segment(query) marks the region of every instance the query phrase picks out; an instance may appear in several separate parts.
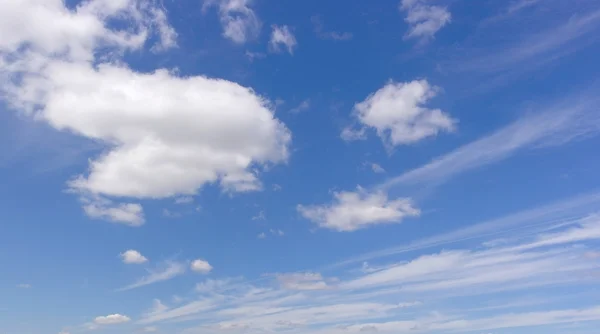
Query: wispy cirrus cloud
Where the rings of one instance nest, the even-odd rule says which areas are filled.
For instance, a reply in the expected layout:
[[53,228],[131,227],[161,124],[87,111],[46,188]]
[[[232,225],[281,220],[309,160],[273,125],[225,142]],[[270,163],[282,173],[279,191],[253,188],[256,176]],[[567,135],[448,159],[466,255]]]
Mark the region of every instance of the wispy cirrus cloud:
[[600,111],[598,107],[599,98],[594,94],[593,88],[579,94],[574,94],[560,101],[554,101],[550,104],[541,108],[492,133],[436,158],[429,163],[415,169],[408,171],[388,180],[377,187],[383,189],[401,185],[420,184],[440,184],[457,175],[507,158],[521,151],[562,145],[577,140],[598,134],[600,130]]
[[139,279],[135,282],[119,289],[116,291],[126,291],[161,282],[169,280],[181,275],[186,272],[186,264],[172,261],[166,261],[165,263],[161,264],[158,268],[149,270],[147,275]]
[[[170,307],[164,305],[138,320],[140,324],[166,324],[170,322],[196,322],[183,333],[219,333],[224,332],[238,334],[256,331],[317,334],[334,333],[362,333],[372,331],[380,333],[449,333],[468,330],[491,330],[541,326],[579,321],[600,321],[600,306],[593,303],[594,296],[588,295],[580,308],[564,307],[559,302],[568,296],[554,294],[550,304],[532,310],[504,313],[507,303],[519,302],[506,292],[527,291],[534,296],[544,296],[551,290],[576,284],[581,288],[593,283],[591,273],[600,271],[600,263],[585,255],[597,249],[597,242],[600,238],[600,217],[592,214],[557,224],[550,217],[541,215],[547,232],[531,234],[518,229],[502,242],[494,242],[494,236],[472,247],[461,247],[417,254],[392,263],[383,263],[367,271],[338,271],[339,277],[331,283],[319,272],[294,273],[266,276],[260,281],[228,280],[208,280],[202,284],[202,297],[185,305]],[[482,295],[488,304],[485,313],[473,310],[478,304]],[[577,206],[591,203],[589,198],[577,200],[567,206]],[[497,305],[488,302],[502,299]]]

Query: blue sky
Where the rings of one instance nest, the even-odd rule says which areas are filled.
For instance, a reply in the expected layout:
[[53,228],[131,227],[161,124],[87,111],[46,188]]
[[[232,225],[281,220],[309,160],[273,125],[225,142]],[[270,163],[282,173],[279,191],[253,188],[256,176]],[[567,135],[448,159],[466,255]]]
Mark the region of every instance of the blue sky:
[[594,333],[600,324],[600,214],[599,99],[600,5],[595,1],[524,0],[504,1],[415,0],[389,1],[155,0],[12,0],[0,2],[0,334],[148,333],[189,334],[303,333],[308,334],[393,333]]

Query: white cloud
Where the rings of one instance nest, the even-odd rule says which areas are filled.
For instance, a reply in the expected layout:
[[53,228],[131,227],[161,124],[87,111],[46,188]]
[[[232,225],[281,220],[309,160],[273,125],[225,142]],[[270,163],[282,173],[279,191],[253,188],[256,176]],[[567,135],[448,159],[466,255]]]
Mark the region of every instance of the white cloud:
[[90,196],[88,197],[82,197],[81,200],[83,203],[83,209],[87,216],[91,218],[107,220],[116,223],[118,223],[136,227],[143,225],[145,221],[142,206],[136,203],[124,203],[116,204],[109,200],[98,196]]
[[266,216],[263,210],[260,210],[258,214],[252,217],[251,220],[255,221],[259,221],[266,220]]
[[287,25],[280,26],[274,25],[272,27],[272,31],[269,43],[269,47],[271,51],[276,52],[281,52],[281,46],[285,47],[290,54],[293,54],[294,48],[298,47],[297,46],[297,42],[295,37]]
[[206,261],[201,259],[197,259],[192,262],[190,267],[192,271],[203,274],[207,274],[212,271],[213,267]]
[[350,141],[363,140],[367,139],[367,135],[366,130],[365,128],[355,129],[353,129],[349,127],[343,129],[340,135],[341,138],[346,141]]
[[373,172],[378,173],[385,173],[385,169],[382,168],[379,164],[375,163],[371,163],[370,165]]
[[555,101],[548,107],[543,107],[536,113],[527,115],[489,135],[460,147],[449,153],[435,158],[428,164],[406,172],[385,182],[379,187],[384,188],[404,184],[440,184],[458,174],[502,160],[520,151],[527,149],[536,149],[557,146],[596,135],[600,132],[600,116],[595,111],[598,100],[597,96],[584,95],[570,96],[561,101]]
[[122,258],[123,263],[128,264],[140,264],[148,262],[148,259],[139,252],[135,250],[128,250],[123,253],[120,254],[121,260]]
[[251,7],[252,0],[204,0],[203,9],[205,10],[211,6],[217,6],[221,23],[223,27],[223,36],[238,44],[242,44],[248,41],[256,39],[260,32],[262,24]]
[[282,230],[278,229],[270,229],[270,233],[274,235],[280,236],[284,236],[285,234]]
[[[223,189],[230,191],[248,191],[260,189],[261,184],[250,168],[254,164],[278,163],[287,160],[290,135],[286,127],[273,117],[272,112],[266,108],[267,102],[248,89],[226,81],[200,77],[178,78],[163,70],[150,74],[137,74],[126,68],[112,65],[100,65],[98,69],[73,64],[57,63],[49,66],[53,83],[61,88],[39,87],[26,88],[48,90],[48,98],[44,112],[39,115],[58,129],[70,129],[87,137],[117,144],[109,152],[91,162],[89,175],[76,178],[68,184],[74,189],[107,195],[158,198],[186,194],[193,195],[204,184],[218,181]],[[66,106],[74,104],[82,106],[75,112]],[[112,94],[111,90],[118,90],[121,94]],[[233,134],[224,138],[223,133]],[[92,104],[92,100],[104,101]],[[238,121],[230,122],[233,117]]]
[[149,274],[139,279],[134,283],[117,290],[119,291],[125,291],[134,289],[152,284],[169,280],[181,275],[186,272],[186,266],[181,263],[170,261],[168,261],[158,268],[154,270],[148,270]]
[[158,328],[154,326],[150,326],[146,327],[143,327],[141,331],[146,333],[157,332],[158,330]]
[[291,109],[290,110],[291,113],[299,113],[305,111],[309,109],[311,105],[310,103],[310,99],[305,99],[307,100],[302,101],[299,105]]
[[[371,94],[363,101],[354,105],[354,115],[361,125],[375,129],[378,135],[386,145],[391,148],[397,145],[414,143],[428,137],[434,136],[443,131],[454,131],[456,121],[439,109],[430,109],[424,105],[436,95],[439,89],[430,85],[425,79],[404,83],[398,83],[390,82],[376,92]],[[353,130],[347,127],[342,134],[343,139],[363,139],[365,130]]]
[[124,315],[118,314],[114,314],[106,316],[101,316],[97,317],[94,319],[94,323],[98,325],[112,325],[125,323],[130,321],[131,319],[128,317]]
[[[198,285],[196,299],[186,304],[172,308],[160,307],[160,311],[145,315],[140,319],[139,324],[151,324],[176,321],[197,321],[196,327],[185,329],[184,334],[226,332],[237,334],[252,332],[266,332],[273,333],[286,331],[313,334],[381,332],[386,334],[405,333],[453,333],[467,331],[489,331],[506,328],[533,327],[578,321],[598,321],[600,317],[594,286],[596,278],[590,274],[600,270],[600,263],[585,255],[597,249],[599,218],[593,215],[581,219],[556,222],[556,216],[537,215],[538,219],[544,219],[544,224],[535,223],[551,232],[532,234],[530,230],[510,230],[515,233],[502,244],[486,242],[489,246],[470,242],[470,248],[457,248],[418,254],[395,259],[400,261],[370,267],[365,271],[356,270],[338,271],[342,276],[337,279],[326,279],[322,273],[311,272],[265,275],[253,281],[208,280]],[[535,304],[536,312],[528,311],[522,300],[551,295],[554,300]],[[576,301],[582,309],[564,309],[561,305]],[[590,288],[573,296],[573,289],[562,289],[574,286]],[[587,202],[587,208],[594,208],[597,201]],[[535,214],[529,213],[520,217],[531,219]],[[579,204],[564,204],[572,208],[586,201],[579,200]],[[507,305],[512,305],[509,313],[503,313]]]
[[257,235],[257,238],[261,239],[265,239],[266,238],[266,234],[263,232],[261,232],[261,233]]
[[422,41],[426,41],[434,37],[435,34],[442,28],[451,21],[451,15],[447,8],[429,4],[427,0],[402,0],[400,6],[400,10],[406,12],[406,16],[405,21],[410,25],[409,30],[404,37],[409,38],[417,38]]
[[[503,235],[511,231],[519,231],[523,233],[532,234],[540,233],[539,229],[547,228],[550,222],[579,220],[591,210],[595,210],[600,204],[600,193],[592,193],[558,201],[491,220],[471,225],[467,227],[426,238],[412,241],[406,244],[361,255],[348,260],[336,263],[331,267],[341,267],[358,263],[363,263],[368,260],[385,257],[437,247],[445,246],[468,240],[476,240],[497,235]],[[492,243],[486,242],[483,245],[499,245],[495,238]]]
[[[1,93],[10,106],[47,123],[58,130],[68,131],[106,145],[103,155],[91,159],[88,173],[76,177],[69,182],[69,188],[85,197],[106,196],[146,198],[162,198],[180,195],[193,195],[205,184],[219,184],[223,190],[243,192],[257,190],[262,186],[256,175],[257,167],[286,162],[291,138],[289,130],[274,117],[270,102],[249,89],[232,82],[200,76],[180,77],[165,69],[142,73],[136,72],[114,58],[126,51],[143,48],[151,33],[168,36],[164,13],[151,3],[139,0],[108,1],[90,0],[71,10],[60,1],[31,0],[27,2],[1,2],[0,11],[3,16],[0,25],[0,57]],[[83,208],[89,216],[137,226],[143,223],[142,207],[136,203],[117,204],[87,200]],[[219,2],[225,13],[247,12],[246,1]],[[125,26],[122,30],[112,23],[122,21]],[[171,45],[168,39],[161,44]],[[221,133],[233,134],[225,137]]]
[[184,196],[175,199],[175,204],[189,204],[194,202],[194,198],[190,196]]
[[326,205],[318,205],[308,206],[298,205],[297,210],[306,218],[316,223],[321,227],[339,231],[353,231],[375,225],[382,224],[400,223],[404,218],[419,215],[420,211],[414,207],[412,201],[406,198],[393,199],[389,199],[386,193],[380,191],[374,192],[370,192],[360,187],[354,192],[343,191],[334,193],[334,199],[333,203]]
[[62,331],[57,334],[70,334],[70,332],[66,331]]
[[21,283],[23,284],[19,284],[18,283],[17,288],[25,289],[28,289],[32,287],[30,284]]

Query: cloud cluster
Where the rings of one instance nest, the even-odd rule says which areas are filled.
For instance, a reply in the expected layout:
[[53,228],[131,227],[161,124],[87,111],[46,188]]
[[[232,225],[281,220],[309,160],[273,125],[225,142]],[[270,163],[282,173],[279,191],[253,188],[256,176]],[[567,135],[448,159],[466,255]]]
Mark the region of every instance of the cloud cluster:
[[[117,59],[121,53],[144,48],[150,36],[158,36],[161,50],[173,46],[176,35],[168,25],[165,12],[153,2],[134,0],[112,1],[90,0],[70,10],[59,0],[32,0],[24,3],[3,2],[0,7],[3,17],[0,24],[0,34],[7,37],[0,40],[0,74],[3,78],[0,92],[11,107],[33,116],[59,130],[68,131],[104,144],[105,152],[90,161],[89,171],[72,179],[68,188],[84,197],[84,210],[89,216],[139,226],[144,222],[141,205],[135,203],[115,204],[103,197],[161,198],[194,194],[206,184],[218,184],[225,192],[243,192],[261,189],[261,184],[256,175],[257,167],[286,162],[291,135],[286,126],[274,117],[270,102],[250,89],[229,81],[201,76],[180,77],[165,68],[143,73],[132,70]],[[238,10],[248,12],[245,1],[219,2],[225,13]],[[114,21],[123,23],[126,28],[119,29]],[[229,24],[235,26],[239,16]]]

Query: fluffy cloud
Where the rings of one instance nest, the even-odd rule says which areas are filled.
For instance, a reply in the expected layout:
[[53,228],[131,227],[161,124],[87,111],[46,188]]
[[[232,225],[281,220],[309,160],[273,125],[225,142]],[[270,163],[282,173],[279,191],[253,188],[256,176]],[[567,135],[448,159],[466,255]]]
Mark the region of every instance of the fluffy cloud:
[[191,270],[198,273],[205,274],[209,273],[214,268],[206,261],[201,259],[197,259],[192,262],[190,266]]
[[355,192],[343,191],[334,193],[334,199],[333,203],[325,205],[318,205],[308,206],[298,205],[297,209],[302,216],[316,223],[321,227],[339,231],[353,231],[374,225],[381,224],[400,223],[405,217],[418,216],[421,212],[414,207],[412,201],[406,198],[393,199],[389,199],[386,193],[380,191],[370,192],[360,187]]
[[148,262],[148,259],[145,257],[139,252],[135,250],[128,250],[121,254],[120,255],[121,258],[124,264],[140,264]]
[[[111,1],[95,0],[84,2],[74,9],[67,9],[61,0],[33,0],[25,2],[1,2],[0,35],[4,36],[0,42],[0,92],[10,106],[49,124],[59,130],[69,131],[106,145],[106,152],[90,161],[89,172],[71,179],[69,188],[85,197],[84,210],[89,216],[138,226],[143,223],[142,207],[135,203],[116,204],[96,199],[105,196],[147,198],[162,198],[180,195],[193,195],[205,184],[218,183],[224,191],[250,191],[260,189],[261,184],[256,175],[257,167],[286,162],[291,138],[289,130],[274,117],[270,102],[250,89],[232,82],[200,76],[180,77],[165,69],[144,73],[137,72],[118,61],[107,61],[124,52],[144,47],[150,35],[158,36],[161,49],[172,46],[174,36],[166,22],[166,14],[151,2],[136,0]],[[244,0],[218,3],[229,12],[246,8]],[[107,26],[109,22],[123,22],[126,28],[120,29]]]
[[94,323],[100,325],[112,325],[124,323],[128,322],[132,319],[124,315],[118,314],[113,314],[111,315],[105,316],[101,316],[97,317],[94,319]]
[[262,24],[251,7],[252,0],[205,0],[203,7],[204,11],[209,7],[214,6],[218,7],[220,20],[223,27],[223,36],[238,44],[242,44],[248,41],[257,38],[260,32]]
[[410,26],[409,30],[404,37],[409,38],[417,38],[426,41],[434,37],[435,33],[438,31],[451,21],[451,15],[447,8],[428,4],[426,0],[402,0],[400,6],[400,10],[406,12],[406,16],[405,20]]
[[297,42],[295,37],[287,25],[280,26],[274,25],[272,27],[271,39],[270,37],[269,46],[270,50],[274,52],[281,52],[284,46],[290,54],[293,54],[294,48],[298,47],[297,46]]
[[[425,79],[404,83],[390,82],[369,96],[363,101],[354,105],[354,115],[359,123],[366,127],[374,128],[381,139],[390,147],[403,144],[410,144],[437,134],[442,131],[454,131],[456,121],[439,109],[432,109],[425,106],[428,101],[435,96],[438,91],[437,87],[431,86]],[[342,133],[342,138],[347,140],[364,139],[364,128],[356,129],[346,128]]]
[[[268,102],[250,90],[228,81],[199,77],[179,78],[162,69],[150,74],[136,73],[122,66],[103,64],[96,69],[86,65],[59,62],[48,65],[48,85],[26,85],[23,89],[36,89],[46,92],[45,108],[38,116],[59,129],[71,130],[86,137],[112,144],[112,149],[91,163],[89,175],[76,178],[70,182],[71,189],[107,195],[157,198],[174,196],[178,194],[193,194],[205,183],[219,182],[222,188],[232,191],[258,190],[261,186],[256,176],[250,169],[254,164],[278,163],[287,160],[290,135],[286,127],[276,119],[267,107]],[[78,105],[78,109],[69,109],[70,105]]]

